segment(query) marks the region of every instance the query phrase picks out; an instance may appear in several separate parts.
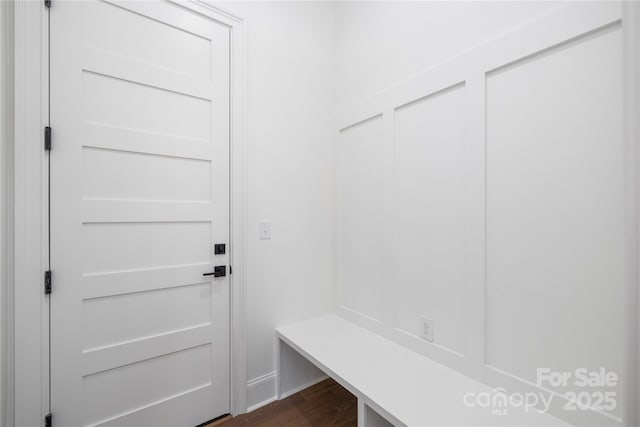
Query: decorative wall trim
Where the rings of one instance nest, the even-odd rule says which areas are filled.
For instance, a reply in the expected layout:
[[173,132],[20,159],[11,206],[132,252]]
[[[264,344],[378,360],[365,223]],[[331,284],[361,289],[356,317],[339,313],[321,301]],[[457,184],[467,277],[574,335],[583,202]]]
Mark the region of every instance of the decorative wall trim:
[[[342,131],[381,115],[384,122],[385,144],[395,145],[393,133],[389,136],[386,130],[395,128],[394,113],[401,107],[456,85],[464,84],[466,103],[465,119],[468,133],[466,150],[475,158],[484,158],[485,141],[479,139],[486,129],[486,80],[488,73],[517,62],[568,44],[580,38],[598,34],[620,25],[629,35],[632,63],[627,79],[635,79],[627,109],[630,115],[627,142],[631,160],[626,183],[633,182],[629,190],[632,194],[627,229],[631,234],[627,254],[630,258],[626,291],[628,298],[627,316],[629,353],[625,369],[633,380],[626,385],[625,410],[625,423],[635,426],[640,416],[637,412],[639,368],[638,363],[638,213],[637,209],[638,189],[638,83],[638,4],[625,4],[626,12],[620,2],[604,2],[595,4],[573,3],[564,5],[498,38],[478,46],[379,92],[368,98],[337,113],[334,127],[337,140]],[[498,384],[510,390],[525,392],[539,390],[536,384],[485,364],[485,203],[485,166],[466,161],[465,168],[468,174],[465,185],[470,193],[479,194],[468,199],[466,225],[469,231],[468,241],[472,242],[465,250],[465,257],[472,261],[465,272],[465,292],[473,301],[465,305],[465,346],[463,355],[430,343],[396,328],[394,322],[393,303],[385,289],[385,311],[379,319],[373,319],[344,304],[340,280],[340,220],[341,216],[339,171],[334,183],[336,205],[334,238],[335,256],[334,311],[345,318],[490,385]],[[568,415],[557,409],[551,414],[565,417],[570,422],[588,422],[601,424],[622,423],[620,418],[608,414],[596,413]],[[396,230],[392,230],[391,240],[381,229],[381,245],[392,248]],[[380,169],[384,174],[390,168],[393,175],[393,154]],[[385,185],[379,196],[386,200],[394,200],[393,195],[383,193],[390,190]],[[340,164],[339,141],[336,145],[336,164]],[[396,288],[395,280],[388,281],[385,277],[385,286]],[[392,213],[384,216],[386,220],[396,217]]]

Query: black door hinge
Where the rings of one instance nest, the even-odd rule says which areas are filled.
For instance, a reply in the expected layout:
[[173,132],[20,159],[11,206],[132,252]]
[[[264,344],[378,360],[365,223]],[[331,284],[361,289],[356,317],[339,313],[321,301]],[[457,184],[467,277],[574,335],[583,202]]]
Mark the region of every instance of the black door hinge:
[[46,415],[44,421],[44,426],[47,427],[52,427],[52,414],[50,413]]
[[52,131],[50,126],[46,126],[44,130],[44,147],[46,151],[50,151],[51,149],[51,135]]
[[49,270],[45,272],[44,281],[44,290],[45,294],[51,294],[52,290],[52,274],[51,270]]
[[51,6],[51,0],[44,0],[44,3],[45,7],[50,8]]
[[232,275],[232,266],[229,266],[229,274]]

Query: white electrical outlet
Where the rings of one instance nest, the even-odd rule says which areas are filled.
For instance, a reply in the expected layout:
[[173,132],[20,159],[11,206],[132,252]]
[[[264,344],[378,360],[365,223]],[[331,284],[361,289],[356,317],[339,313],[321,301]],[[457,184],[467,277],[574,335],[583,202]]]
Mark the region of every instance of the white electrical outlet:
[[420,337],[433,343],[434,337],[434,326],[433,319],[429,318],[425,316],[420,316],[421,324],[421,328]]

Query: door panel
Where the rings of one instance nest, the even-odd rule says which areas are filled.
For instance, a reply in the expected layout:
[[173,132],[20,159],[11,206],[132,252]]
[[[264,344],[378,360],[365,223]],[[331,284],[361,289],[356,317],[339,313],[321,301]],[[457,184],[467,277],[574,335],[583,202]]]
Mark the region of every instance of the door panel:
[[213,255],[213,244],[229,242],[229,28],[179,5],[166,2],[83,2],[57,2],[50,12],[51,74],[51,124],[53,131],[53,149],[51,155],[51,266],[54,278],[51,299],[51,409],[57,425],[172,426],[194,426],[229,411],[229,277],[202,277],[216,265],[228,265],[228,255]]
[[[131,412],[135,410],[178,395],[186,391],[197,390],[211,385],[212,381],[211,360],[211,344],[201,346],[114,368],[106,373],[100,372],[86,375],[83,380],[83,409],[85,416],[85,422],[92,425],[117,416]],[[159,372],[170,372],[172,375],[158,375]]]

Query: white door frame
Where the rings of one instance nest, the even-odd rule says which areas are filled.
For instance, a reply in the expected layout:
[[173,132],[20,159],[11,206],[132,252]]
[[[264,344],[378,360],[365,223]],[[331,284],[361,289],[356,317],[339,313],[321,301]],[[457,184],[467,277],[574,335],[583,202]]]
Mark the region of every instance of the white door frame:
[[[7,425],[34,426],[43,425],[44,416],[49,412],[49,309],[48,300],[43,291],[43,274],[48,268],[47,156],[43,146],[43,129],[48,123],[48,13],[43,1],[15,2],[15,145],[14,208],[15,212],[14,327],[8,334],[7,342],[14,340],[14,386],[8,393],[14,395],[14,405],[7,405]],[[231,414],[246,413],[247,405],[246,338],[244,316],[244,266],[246,174],[245,161],[245,65],[245,24],[243,19],[217,7],[209,0],[171,0],[177,4],[228,26],[231,32],[231,124],[230,129],[231,179],[231,258],[230,263],[234,268],[230,279],[231,293],[230,345],[231,371]],[[57,0],[51,0],[53,9]]]

